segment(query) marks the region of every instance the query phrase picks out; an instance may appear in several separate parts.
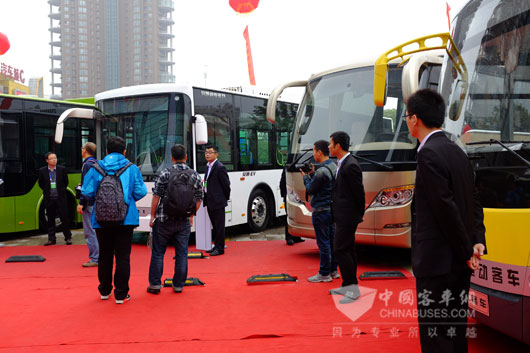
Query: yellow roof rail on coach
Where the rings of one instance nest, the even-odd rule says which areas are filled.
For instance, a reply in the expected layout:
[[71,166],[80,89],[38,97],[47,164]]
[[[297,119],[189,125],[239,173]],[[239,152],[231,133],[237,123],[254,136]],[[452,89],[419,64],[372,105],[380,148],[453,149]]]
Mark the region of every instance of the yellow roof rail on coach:
[[376,61],[374,69],[374,103],[378,106],[384,106],[386,89],[386,80],[388,64],[391,60],[398,58],[402,58],[401,66],[407,61],[411,55],[415,53],[440,49],[444,49],[447,53],[465,82],[467,82],[467,71],[460,54],[456,46],[449,33],[445,32],[421,37],[401,44],[389,50],[380,56]]

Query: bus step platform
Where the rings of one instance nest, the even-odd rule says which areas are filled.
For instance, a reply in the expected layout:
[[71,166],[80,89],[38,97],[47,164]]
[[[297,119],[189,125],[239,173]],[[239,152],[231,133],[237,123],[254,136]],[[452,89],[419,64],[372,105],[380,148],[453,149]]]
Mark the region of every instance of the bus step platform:
[[[188,252],[188,259],[200,259],[205,258],[203,259],[208,259],[209,257],[204,255],[202,252],[198,251],[196,252]],[[175,256],[172,258],[175,259]]]
[[10,257],[5,261],[6,263],[11,262],[43,262],[46,260],[43,256],[39,255],[20,255],[16,256],[12,256]]
[[197,251],[193,252],[188,252],[188,259],[193,259],[208,258],[208,256],[206,256],[200,251]]
[[249,285],[260,284],[272,283],[287,282],[297,282],[297,276],[292,276],[288,274],[267,274],[265,275],[256,275],[252,276],[247,280],[247,284]]
[[[206,283],[204,283],[200,280],[197,278],[191,277],[186,279],[185,286],[203,285]],[[164,280],[164,287],[172,287],[173,281],[172,283],[172,278],[168,278]]]
[[405,279],[407,278],[402,272],[398,271],[375,271],[373,272],[366,272],[362,273],[359,277],[359,279],[363,280],[384,279]]

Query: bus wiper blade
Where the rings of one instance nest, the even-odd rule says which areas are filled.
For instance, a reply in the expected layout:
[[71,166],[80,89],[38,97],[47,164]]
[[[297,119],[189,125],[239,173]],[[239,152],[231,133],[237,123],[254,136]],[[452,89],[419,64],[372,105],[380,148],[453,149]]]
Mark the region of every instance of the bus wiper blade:
[[382,167],[389,170],[393,170],[395,168],[392,166],[388,165],[372,160],[361,156],[353,153],[349,153],[356,158]]
[[528,141],[517,141],[507,140],[509,141],[503,140],[501,141],[493,139],[488,140],[478,141],[466,143],[466,145],[471,145],[486,144],[490,144],[494,143],[501,144],[511,143],[518,144],[524,144],[526,145],[530,142]]
[[513,155],[521,161],[527,166],[530,167],[530,161],[529,161],[514,151],[504,144],[505,143],[521,143],[525,144],[529,142],[527,141],[504,141],[502,142],[498,140],[494,139],[491,139],[487,141],[481,141],[469,143],[466,145],[484,144],[488,143],[491,144],[495,143],[501,146],[505,149],[511,154]]

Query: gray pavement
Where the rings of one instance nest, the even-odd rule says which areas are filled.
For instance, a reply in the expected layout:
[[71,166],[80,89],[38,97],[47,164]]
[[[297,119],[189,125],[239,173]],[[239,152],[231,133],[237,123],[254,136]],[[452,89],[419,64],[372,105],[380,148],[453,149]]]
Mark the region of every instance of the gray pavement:
[[[410,249],[389,248],[363,245],[356,245],[357,263],[376,266],[396,266],[405,268],[411,272],[410,257]],[[248,226],[243,225],[232,227],[226,229],[227,246],[229,247],[229,241],[258,241],[281,240],[285,240],[284,227],[280,219],[263,232],[257,233],[250,232]],[[35,232],[21,234],[3,235],[0,242],[0,247],[5,246],[34,246],[43,245],[47,240],[47,234],[39,234]],[[77,244],[82,245],[86,244],[83,231],[82,229],[74,229],[72,233],[73,244]],[[145,242],[148,236],[144,233],[137,233],[133,238],[133,242],[138,243]],[[65,245],[64,235],[60,232],[56,234],[57,240],[57,245]],[[317,250],[316,240],[311,239],[306,240],[312,242]]]
[[[263,232],[257,233],[250,233],[247,226],[238,226],[226,229],[227,239],[231,241],[239,241],[260,240],[264,241],[271,240],[280,240],[285,239],[283,225],[274,225]],[[0,247],[5,246],[28,246],[43,245],[48,239],[47,234],[40,234],[36,232],[29,232],[31,233],[26,233],[3,235],[0,241]],[[82,229],[72,230],[72,240],[73,244],[86,244],[83,231]],[[56,235],[58,245],[65,244],[64,237],[62,232],[58,232]],[[142,237],[139,233],[134,239],[142,239]]]

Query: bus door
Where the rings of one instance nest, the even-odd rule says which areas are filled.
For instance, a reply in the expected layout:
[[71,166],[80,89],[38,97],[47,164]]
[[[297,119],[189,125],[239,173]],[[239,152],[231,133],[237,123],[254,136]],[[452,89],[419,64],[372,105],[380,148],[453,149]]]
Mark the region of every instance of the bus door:
[[24,181],[22,164],[20,114],[7,113],[0,111],[0,208],[2,211],[2,217],[6,222],[0,225],[0,232],[4,233],[16,231],[15,208],[15,196],[24,193]]

